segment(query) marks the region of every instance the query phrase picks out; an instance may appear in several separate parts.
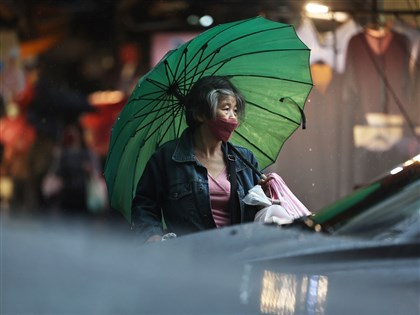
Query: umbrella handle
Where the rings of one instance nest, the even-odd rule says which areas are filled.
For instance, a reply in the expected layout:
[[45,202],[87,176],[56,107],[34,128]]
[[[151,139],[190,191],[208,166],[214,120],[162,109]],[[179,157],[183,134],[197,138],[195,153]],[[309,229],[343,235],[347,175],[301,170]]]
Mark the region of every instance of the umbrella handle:
[[252,164],[236,149],[234,145],[229,142],[227,142],[227,144],[234,153],[249,167],[256,173],[257,173],[262,180],[266,180],[267,178],[268,177],[259,170]]

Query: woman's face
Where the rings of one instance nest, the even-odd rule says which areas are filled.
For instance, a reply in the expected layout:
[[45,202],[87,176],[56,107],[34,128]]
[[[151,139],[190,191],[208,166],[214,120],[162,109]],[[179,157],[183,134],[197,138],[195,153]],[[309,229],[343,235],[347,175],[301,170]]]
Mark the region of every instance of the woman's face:
[[216,117],[218,118],[229,119],[233,119],[237,120],[238,116],[237,109],[236,98],[232,96],[224,96],[219,99],[218,105],[216,111]]

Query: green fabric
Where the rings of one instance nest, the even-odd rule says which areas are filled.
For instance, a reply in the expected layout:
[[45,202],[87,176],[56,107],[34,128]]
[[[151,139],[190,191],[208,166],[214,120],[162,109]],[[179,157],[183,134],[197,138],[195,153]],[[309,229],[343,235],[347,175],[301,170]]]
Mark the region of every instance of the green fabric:
[[[233,84],[238,87],[247,100],[247,104],[245,120],[235,132],[231,140],[235,144],[246,147],[253,151],[263,169],[275,161],[283,144],[300,125],[302,117],[298,106],[303,110],[306,99],[312,87],[309,63],[310,51],[297,36],[293,26],[271,21],[261,17],[219,25],[212,28],[167,54],[152,70],[140,79],[131,96],[114,125],[111,136],[110,146],[105,167],[105,176],[107,183],[111,207],[122,212],[127,220],[131,220],[131,204],[137,184],[148,160],[157,147],[167,141],[179,137],[186,126],[183,106],[180,99],[188,93],[193,83],[203,76],[212,75],[221,75],[230,76]],[[283,102],[278,101],[283,97],[290,98]]]

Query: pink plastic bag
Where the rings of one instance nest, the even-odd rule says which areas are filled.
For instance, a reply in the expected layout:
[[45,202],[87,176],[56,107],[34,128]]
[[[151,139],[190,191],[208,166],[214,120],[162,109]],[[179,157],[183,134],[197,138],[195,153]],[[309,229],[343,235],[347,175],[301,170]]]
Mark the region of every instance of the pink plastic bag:
[[284,208],[289,215],[295,219],[299,218],[303,216],[308,216],[312,214],[303,204],[292,192],[288,187],[284,181],[278,174],[274,173],[270,173],[266,176],[273,179],[267,182],[268,188],[266,192],[269,198],[272,198],[273,204],[278,203]]

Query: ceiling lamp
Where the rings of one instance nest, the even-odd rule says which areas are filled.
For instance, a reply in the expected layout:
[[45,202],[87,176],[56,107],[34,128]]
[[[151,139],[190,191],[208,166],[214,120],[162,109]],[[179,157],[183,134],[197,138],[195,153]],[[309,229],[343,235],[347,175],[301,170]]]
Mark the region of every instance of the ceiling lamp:
[[214,21],[212,16],[208,15],[204,15],[200,17],[196,15],[191,15],[187,17],[187,20],[188,24],[193,25],[200,25],[203,27],[208,27],[212,25]]
[[328,6],[317,3],[307,3],[305,7],[306,12],[308,13],[321,14],[325,14],[329,12],[329,8]]
[[348,14],[344,12],[340,12],[331,10],[328,6],[318,3],[317,3],[310,2],[305,5],[305,8],[306,16],[310,18],[328,20],[334,20],[339,22],[343,22],[347,20],[350,16]]
[[205,16],[202,16],[199,20],[200,25],[204,27],[208,27],[212,25],[213,24],[213,20],[212,16],[208,15],[203,15]]

